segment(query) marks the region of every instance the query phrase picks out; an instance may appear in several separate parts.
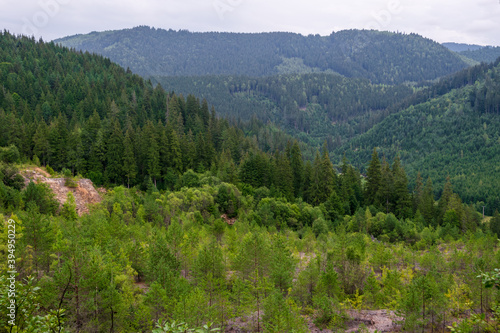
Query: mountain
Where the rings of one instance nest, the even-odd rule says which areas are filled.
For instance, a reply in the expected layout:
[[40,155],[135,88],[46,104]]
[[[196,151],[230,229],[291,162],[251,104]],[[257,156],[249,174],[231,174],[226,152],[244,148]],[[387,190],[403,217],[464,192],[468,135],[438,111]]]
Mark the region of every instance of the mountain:
[[[0,34],[0,118],[0,147],[11,147],[17,159],[24,162],[33,161],[71,175],[79,174],[91,179],[97,186],[119,184],[147,186],[153,182],[158,189],[173,188],[181,174],[188,170],[203,171],[222,161],[219,155],[224,151],[224,158],[238,164],[242,156],[250,152],[264,154],[259,147],[265,147],[267,151],[283,150],[292,138],[277,130],[271,132],[262,125],[254,125],[255,132],[251,138],[246,138],[242,129],[217,116],[214,109],[210,109],[207,102],[192,95],[183,96],[165,92],[160,86],[153,87],[151,83],[101,56],[72,51],[52,43],[36,42],[33,38],[17,37],[5,32]],[[0,189],[0,207],[4,194]]]
[[493,64],[478,66],[462,72],[430,88],[425,89],[411,97],[404,103],[400,105],[401,110],[390,115],[366,132],[349,141],[336,151],[337,155],[345,154],[354,165],[362,166],[372,153],[374,147],[389,160],[399,154],[411,180],[415,178],[419,171],[425,177],[431,177],[436,188],[441,188],[449,175],[455,191],[467,202],[472,203],[484,202],[491,212],[500,205],[500,196],[498,192],[500,183],[500,59]]
[[449,43],[443,43],[442,45],[446,47],[450,50],[458,53],[462,56],[468,58],[463,60],[468,62],[467,59],[469,59],[476,64],[482,62],[487,62],[487,63],[495,61],[500,55],[500,47],[492,46],[484,46],[473,44]]
[[455,72],[468,66],[459,56],[438,43],[415,34],[408,35],[396,33],[361,30],[350,30],[335,32],[328,36],[311,35],[305,36],[299,34],[282,32],[262,33],[223,33],[215,32],[195,33],[183,30],[178,31],[158,29],[142,26],[131,29],[90,33],[85,35],[77,35],[55,40],[58,44],[80,50],[98,53],[143,76],[246,75],[256,77],[290,73],[338,73],[347,77],[368,78],[371,82],[389,84],[430,80]]
[[[329,137],[333,135],[338,124],[362,117],[377,117],[390,106],[413,94],[413,88],[403,85],[392,86],[371,84],[367,79],[346,78],[338,75],[320,73],[318,74],[293,74],[255,78],[240,76],[162,77],[155,77],[151,80],[159,83],[167,91],[176,91],[183,94],[193,93],[205,99],[218,110],[221,115],[248,121],[254,116],[265,122],[272,122],[305,142],[318,147]],[[346,141],[348,134],[342,132],[342,140]]]
[[487,63],[495,61],[499,56],[500,58],[500,47],[496,47],[488,46],[477,50],[469,50],[460,52],[460,54],[468,58],[478,62],[487,62]]
[[478,50],[484,48],[485,46],[474,44],[457,43],[453,42],[446,42],[448,43],[443,43],[441,44],[450,50],[455,52],[472,51]]

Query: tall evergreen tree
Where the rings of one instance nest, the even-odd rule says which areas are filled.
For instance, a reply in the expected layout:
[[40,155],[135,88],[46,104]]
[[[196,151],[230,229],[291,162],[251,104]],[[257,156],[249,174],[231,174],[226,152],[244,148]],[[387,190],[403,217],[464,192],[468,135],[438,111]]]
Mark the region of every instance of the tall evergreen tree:
[[382,178],[381,165],[376,149],[374,147],[371,160],[367,170],[366,184],[365,191],[365,204],[369,205],[378,203],[377,194],[381,185]]
[[130,182],[134,180],[137,174],[137,169],[132,138],[133,137],[132,130],[131,126],[126,131],[123,143],[123,173],[127,180],[127,187],[130,187]]
[[105,177],[109,182],[113,183],[118,184],[122,183],[123,167],[123,157],[124,149],[123,143],[124,143],[122,131],[119,123],[117,117],[112,120],[110,135],[107,144]]
[[384,156],[381,166],[381,171],[380,184],[377,192],[376,199],[376,203],[383,207],[386,213],[393,212],[393,202],[394,186],[394,182],[393,173],[388,163]]
[[408,190],[408,182],[405,170],[401,164],[400,160],[399,155],[395,157],[392,168],[394,183],[395,210],[396,215],[400,218],[406,218],[410,217],[412,208],[411,207],[411,202]]
[[293,180],[294,196],[298,198],[301,194],[304,174],[304,165],[301,151],[297,140],[294,140],[288,155],[290,165],[292,170],[293,176]]

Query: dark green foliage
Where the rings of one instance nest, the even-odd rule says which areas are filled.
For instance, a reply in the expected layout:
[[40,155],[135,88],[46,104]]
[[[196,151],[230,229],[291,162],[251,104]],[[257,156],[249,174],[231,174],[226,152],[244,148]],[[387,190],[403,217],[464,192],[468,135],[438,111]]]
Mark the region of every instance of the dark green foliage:
[[8,147],[0,147],[0,163],[2,162],[7,164],[18,163],[20,159],[20,155],[19,151],[15,145],[11,145]]
[[[433,79],[460,70],[466,66],[459,56],[435,42],[417,35],[383,32],[371,30],[346,30],[332,33],[328,36],[311,35],[307,36],[286,32],[251,34],[221,33],[217,32],[203,33],[157,29],[142,26],[130,29],[66,37],[56,41],[62,45],[104,55],[125,67],[129,67],[135,72],[147,77],[156,75],[179,76],[233,74],[257,76],[291,73],[336,72],[348,77],[364,77],[376,82],[390,83],[414,82]],[[147,67],[142,59],[147,56]]]
[[[499,187],[499,178],[494,176],[494,170],[499,163],[498,142],[499,125],[497,87],[499,78],[498,63],[487,66],[478,66],[443,81],[443,92],[434,99],[428,99],[428,94],[432,94],[432,89],[439,89],[439,83],[431,88],[427,89],[427,96],[421,100],[414,100],[405,109],[389,116],[366,133],[351,141],[338,151],[347,155],[354,165],[366,160],[375,147],[389,159],[399,155],[410,178],[414,179],[419,171],[424,178],[431,177],[435,184],[435,194],[439,194],[449,175],[454,190],[467,203],[485,202],[488,214],[492,214],[499,201],[494,189]],[[461,81],[462,89],[457,82],[458,89],[452,90],[446,87],[446,82]]]
[[468,58],[478,62],[483,62],[487,63],[494,62],[499,56],[500,58],[500,47],[496,46],[497,47],[488,46],[475,50],[466,50],[459,52],[462,55]]
[[378,198],[378,193],[381,185],[382,179],[382,173],[380,161],[375,147],[373,150],[371,161],[367,169],[367,183],[365,193],[365,204],[375,204],[379,203]]
[[496,234],[500,239],[500,215],[498,210],[496,210],[495,213],[490,221],[490,229],[493,234]]
[[38,207],[38,211],[43,214],[55,214],[58,207],[58,203],[55,199],[52,191],[48,185],[43,183],[37,184],[31,181],[27,186],[25,190],[22,195],[24,203],[28,206],[31,202]]

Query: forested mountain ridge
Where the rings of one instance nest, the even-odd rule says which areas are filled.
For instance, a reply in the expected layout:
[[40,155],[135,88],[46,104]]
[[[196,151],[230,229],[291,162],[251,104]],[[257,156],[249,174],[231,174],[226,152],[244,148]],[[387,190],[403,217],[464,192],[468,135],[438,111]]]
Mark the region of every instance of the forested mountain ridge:
[[446,47],[452,51],[456,52],[469,51],[473,51],[481,49],[485,47],[485,46],[474,44],[457,43],[453,42],[449,42],[445,43],[441,44]]
[[386,83],[390,84],[431,80],[458,71],[468,65],[457,55],[443,46],[433,41],[414,34],[407,35],[395,33],[361,30],[348,30],[335,32],[328,36],[311,35],[307,36],[284,32],[262,33],[223,33],[215,32],[197,33],[149,28],[143,26],[130,29],[92,33],[85,35],[75,35],[56,40],[55,42],[72,48],[101,54],[145,77],[167,75],[171,76],[230,75],[265,76],[288,73],[334,72],[345,76],[366,78],[375,83]]
[[460,54],[468,58],[478,62],[487,62],[487,63],[495,61],[499,56],[500,58],[500,47],[496,46],[498,47],[487,46],[477,50],[468,50],[460,52]]

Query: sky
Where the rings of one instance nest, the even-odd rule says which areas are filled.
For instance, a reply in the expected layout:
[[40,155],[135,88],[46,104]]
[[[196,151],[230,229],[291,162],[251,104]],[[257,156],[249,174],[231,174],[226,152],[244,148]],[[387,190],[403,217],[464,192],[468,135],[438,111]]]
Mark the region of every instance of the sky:
[[418,34],[436,41],[500,46],[500,0],[350,0],[346,1],[330,0],[0,0],[0,29],[5,29],[15,34],[33,35],[47,41],[70,35],[88,33],[92,31],[116,30],[143,25],[166,29],[200,31],[259,32],[282,31],[300,33],[304,35],[313,34],[328,35],[335,31],[347,29],[371,29]]

